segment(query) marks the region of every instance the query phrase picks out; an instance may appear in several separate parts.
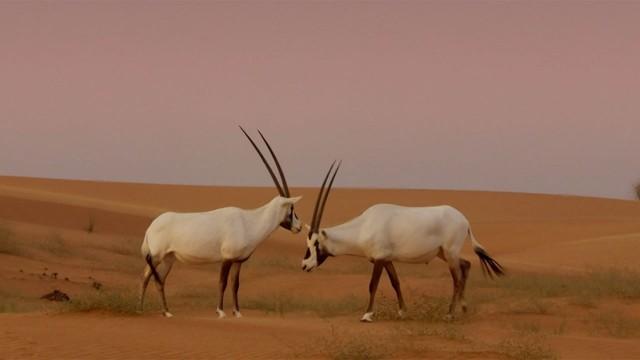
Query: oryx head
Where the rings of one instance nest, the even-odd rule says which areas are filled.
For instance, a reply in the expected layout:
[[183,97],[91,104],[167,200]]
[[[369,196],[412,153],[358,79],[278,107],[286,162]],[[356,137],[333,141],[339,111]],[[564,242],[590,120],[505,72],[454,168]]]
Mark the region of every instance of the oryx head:
[[244,134],[254,147],[267,169],[277,189],[280,196],[289,199],[296,200],[294,201],[286,201],[286,211],[281,221],[280,226],[294,233],[298,233],[301,231],[303,224],[298,217],[294,210],[294,203],[298,201],[301,197],[291,198],[288,186],[284,174],[277,158],[274,152],[262,133],[258,130],[260,136],[267,147],[274,161],[282,183],[282,186],[276,177],[271,167],[260,150],[252,139],[240,125],[240,128]]
[[320,225],[325,205],[335,177],[340,167],[341,163],[338,163],[325,192],[325,185],[335,165],[335,161],[334,161],[328,171],[320,188],[315,206],[312,220],[307,238],[307,248],[302,264],[302,269],[308,272],[312,270],[323,263],[330,254],[323,245],[324,241],[323,241],[327,236],[325,231],[320,229]]

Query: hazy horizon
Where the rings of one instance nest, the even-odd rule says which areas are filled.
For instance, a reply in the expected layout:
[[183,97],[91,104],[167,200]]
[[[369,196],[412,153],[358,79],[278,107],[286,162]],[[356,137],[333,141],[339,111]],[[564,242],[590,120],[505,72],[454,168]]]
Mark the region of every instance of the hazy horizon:
[[633,185],[640,180],[640,102],[637,98],[640,93],[640,2],[408,2],[219,3],[181,2],[8,2],[0,3],[0,99],[0,175],[178,184],[257,186],[270,185],[271,179],[237,126],[242,125],[255,139],[259,127],[270,141],[282,163],[291,186],[318,186],[331,161],[342,158],[343,167],[335,182],[337,187],[459,189],[581,195],[633,199]]

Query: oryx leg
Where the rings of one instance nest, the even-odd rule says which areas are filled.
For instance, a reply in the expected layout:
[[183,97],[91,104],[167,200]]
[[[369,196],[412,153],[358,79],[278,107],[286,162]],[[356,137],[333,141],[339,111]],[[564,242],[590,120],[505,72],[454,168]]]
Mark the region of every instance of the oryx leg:
[[373,270],[372,275],[369,286],[370,297],[368,307],[366,312],[361,319],[361,321],[366,322],[372,322],[373,320],[372,315],[373,317],[373,307],[375,296],[379,282],[380,278],[384,265],[384,261],[375,261]]
[[223,310],[224,298],[224,294],[227,284],[228,277],[230,269],[234,261],[228,260],[224,260],[221,266],[219,282],[219,303],[217,309],[218,317],[221,318],[227,317]]
[[143,272],[139,297],[140,295],[139,302],[139,310],[138,310],[141,314],[143,311],[143,306],[146,289],[148,285],[151,278],[152,274],[151,268],[147,264]]
[[452,277],[453,285],[453,293],[448,313],[445,318],[447,320],[452,320],[453,318],[456,306],[459,299],[461,286],[462,272],[458,259],[449,259],[449,269]]
[[171,317],[173,316],[168,309],[165,291],[166,280],[170,272],[175,260],[175,257],[172,253],[167,255],[163,258],[161,263],[156,268],[161,281],[160,284],[156,282],[156,286],[161,295],[162,302],[164,315],[166,317]]
[[394,289],[396,293],[399,307],[398,313],[401,319],[406,311],[406,306],[402,294],[399,280],[393,263],[389,261],[384,264],[384,267],[387,273],[390,280],[391,284]]
[[466,301],[464,295],[466,284],[468,277],[470,269],[471,264],[468,260],[460,259],[460,268],[462,273],[460,286],[459,293],[459,298],[463,313],[467,313],[467,306]]
[[[457,255],[454,255],[446,251],[441,247],[437,256],[448,263],[448,266],[452,277],[453,285],[453,293],[448,313],[445,317],[445,320],[452,320],[454,315],[455,309],[458,301],[460,297],[460,291],[462,282],[463,272],[461,264],[462,262]],[[464,261],[468,263],[465,259]]]
[[238,318],[242,317],[239,306],[238,297],[238,292],[240,285],[240,272],[243,261],[240,261],[233,263],[235,269],[234,273],[233,286],[233,299],[234,305],[233,314]]

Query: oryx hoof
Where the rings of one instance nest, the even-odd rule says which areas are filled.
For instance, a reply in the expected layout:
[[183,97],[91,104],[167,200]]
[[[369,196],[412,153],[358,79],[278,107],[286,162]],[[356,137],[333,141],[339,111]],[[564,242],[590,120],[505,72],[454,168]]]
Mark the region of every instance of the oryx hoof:
[[169,318],[173,317],[173,314],[167,311],[166,311],[163,313],[164,317]]
[[405,311],[406,310],[400,309],[398,311],[398,316],[400,319],[404,319],[406,314]]
[[218,315],[218,319],[221,319],[226,317],[226,313],[222,310],[218,308],[217,310],[216,308],[216,311]]
[[365,322],[369,323],[373,322],[373,312],[368,312],[363,315],[363,316],[360,320],[361,322]]
[[237,318],[242,318],[242,315],[240,311],[239,310],[235,310],[234,308],[233,313],[233,315]]

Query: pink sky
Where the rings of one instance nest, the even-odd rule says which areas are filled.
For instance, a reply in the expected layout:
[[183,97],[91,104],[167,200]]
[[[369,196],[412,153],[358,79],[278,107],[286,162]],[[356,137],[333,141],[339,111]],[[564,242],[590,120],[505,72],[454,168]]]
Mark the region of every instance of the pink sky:
[[555,193],[632,198],[632,184],[640,179],[640,2],[484,2],[275,3],[115,2],[1,2],[0,10],[0,174],[47,177],[219,185],[268,185],[271,181],[236,125],[262,129],[275,146],[292,185],[316,186],[334,157],[345,161],[335,186],[470,189]]

